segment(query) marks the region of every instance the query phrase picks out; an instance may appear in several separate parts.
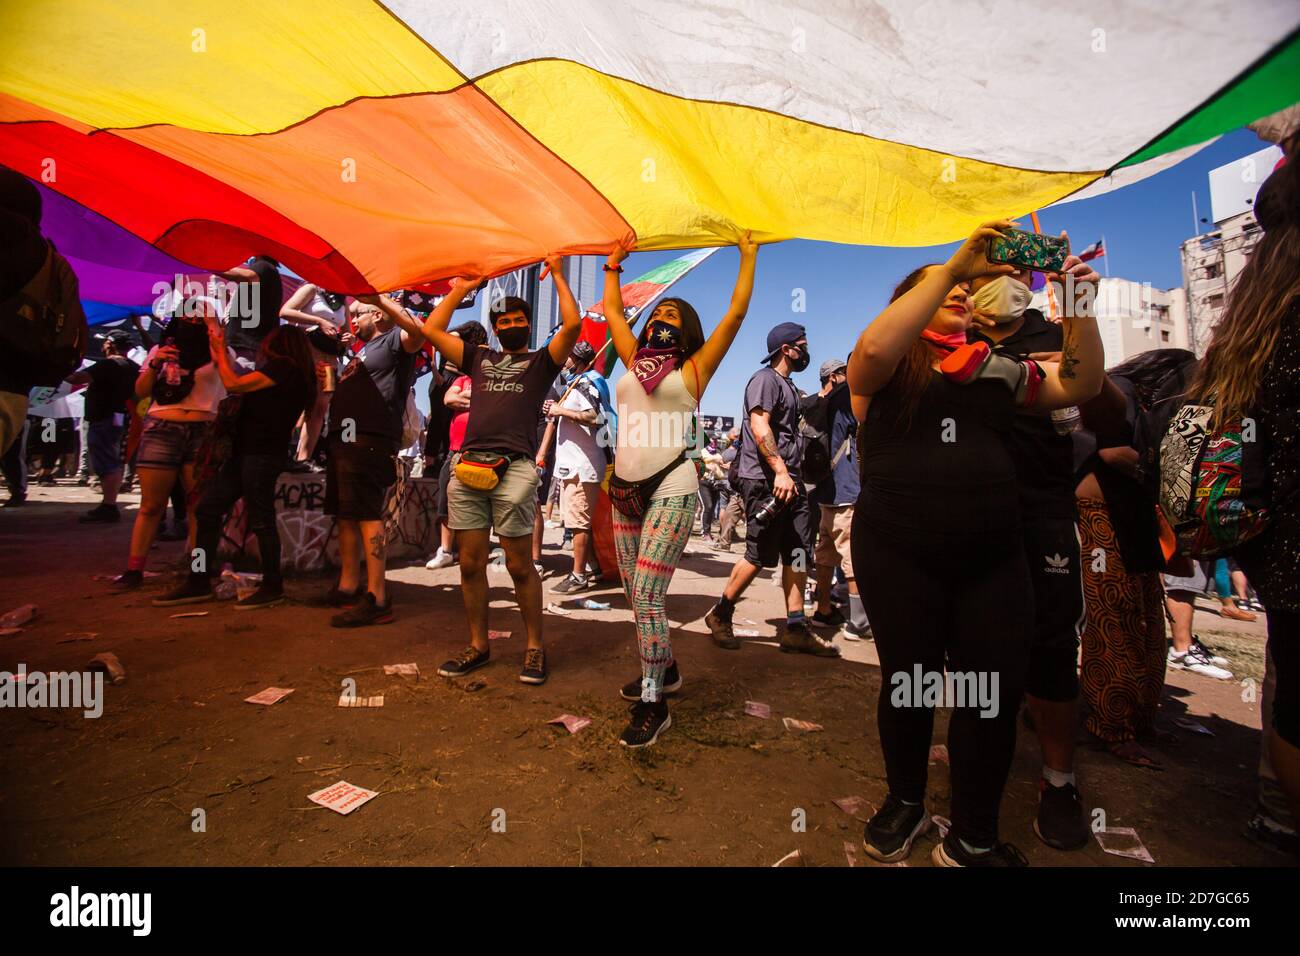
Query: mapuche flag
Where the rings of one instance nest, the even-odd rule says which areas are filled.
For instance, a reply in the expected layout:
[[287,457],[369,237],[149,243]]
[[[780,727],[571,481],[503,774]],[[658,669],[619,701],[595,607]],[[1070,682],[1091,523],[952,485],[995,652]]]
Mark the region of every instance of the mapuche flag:
[[[633,326],[640,313],[679,280],[715,252],[716,248],[695,249],[677,258],[662,264],[624,285],[621,289],[626,319]],[[608,375],[616,357],[612,349],[604,350],[609,338],[608,325],[603,314],[603,303],[597,303],[584,312],[583,325],[579,339],[590,343],[597,352],[596,369],[603,375]]]

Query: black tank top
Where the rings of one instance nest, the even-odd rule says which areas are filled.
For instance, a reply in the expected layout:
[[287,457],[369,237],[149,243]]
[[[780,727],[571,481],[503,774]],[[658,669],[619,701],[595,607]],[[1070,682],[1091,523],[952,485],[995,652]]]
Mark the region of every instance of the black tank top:
[[963,386],[952,383],[934,371],[927,386],[909,417],[892,409],[890,402],[873,399],[860,435],[861,491],[855,510],[869,529],[900,541],[942,547],[948,544],[1005,542],[1020,535],[1020,519],[1015,468],[1006,443],[1015,415],[1014,399],[1006,386],[995,382],[978,382]]

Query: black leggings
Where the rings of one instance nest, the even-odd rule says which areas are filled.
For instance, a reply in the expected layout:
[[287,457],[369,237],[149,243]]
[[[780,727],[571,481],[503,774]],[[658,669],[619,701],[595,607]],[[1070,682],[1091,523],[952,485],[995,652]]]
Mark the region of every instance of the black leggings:
[[953,709],[948,731],[952,832],[972,846],[990,846],[997,840],[999,804],[1015,751],[1016,721],[1028,670],[1033,618],[1033,592],[1020,531],[972,540],[969,545],[946,548],[899,542],[871,529],[859,510],[852,526],[852,559],[863,602],[873,628],[883,676],[876,714],[890,794],[910,802],[923,802],[934,718],[931,706],[913,706],[916,667],[924,674],[973,673],[991,694],[996,678],[996,716],[984,716],[977,700]]
[[258,542],[264,583],[277,584],[281,583],[281,544],[277,529],[274,497],[278,477],[285,463],[284,455],[236,454],[227,461],[212,480],[194,511],[197,522],[196,546],[206,557],[206,576],[213,577],[219,573],[217,559],[221,529],[228,512],[240,498],[244,500],[249,530],[253,532]]

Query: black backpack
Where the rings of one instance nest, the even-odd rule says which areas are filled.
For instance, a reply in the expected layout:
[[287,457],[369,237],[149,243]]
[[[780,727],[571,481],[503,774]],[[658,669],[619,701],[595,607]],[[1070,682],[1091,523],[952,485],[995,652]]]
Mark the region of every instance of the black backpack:
[[[803,444],[802,479],[809,485],[815,485],[831,476],[833,469],[833,452],[831,448],[830,395],[834,393],[834,389],[825,396],[819,395],[808,396],[801,403],[799,429]],[[835,388],[847,388],[845,384]]]
[[76,274],[47,239],[47,254],[43,265],[17,293],[0,303],[0,348],[4,349],[13,367],[21,368],[25,377],[34,385],[56,386],[79,368],[84,358],[89,338],[88,323],[80,302]]

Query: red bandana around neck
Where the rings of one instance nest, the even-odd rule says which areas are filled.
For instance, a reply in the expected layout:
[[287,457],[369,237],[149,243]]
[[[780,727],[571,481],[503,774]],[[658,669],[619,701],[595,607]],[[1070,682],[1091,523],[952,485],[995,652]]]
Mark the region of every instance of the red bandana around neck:
[[677,366],[681,357],[680,349],[655,349],[643,346],[635,355],[630,369],[645,390],[647,395],[652,394],[657,387]]
[[952,350],[959,348],[967,344],[967,338],[965,332],[957,332],[945,334],[937,333],[926,327],[921,333],[921,337],[931,343],[943,349]]

